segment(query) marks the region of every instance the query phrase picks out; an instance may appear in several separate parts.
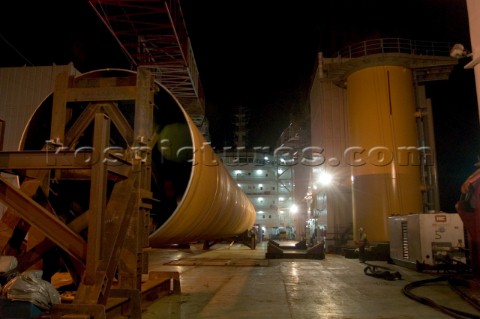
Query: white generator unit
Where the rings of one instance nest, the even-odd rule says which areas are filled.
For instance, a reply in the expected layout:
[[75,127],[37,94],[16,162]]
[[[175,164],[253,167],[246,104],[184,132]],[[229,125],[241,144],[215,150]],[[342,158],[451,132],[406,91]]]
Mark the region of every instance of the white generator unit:
[[461,262],[466,263],[465,249],[465,233],[462,220],[458,214],[454,213],[432,213],[430,214],[415,214],[389,217],[390,243],[390,256],[393,262],[400,265],[410,267],[416,267],[417,262],[433,266],[444,263],[449,260],[455,260]]

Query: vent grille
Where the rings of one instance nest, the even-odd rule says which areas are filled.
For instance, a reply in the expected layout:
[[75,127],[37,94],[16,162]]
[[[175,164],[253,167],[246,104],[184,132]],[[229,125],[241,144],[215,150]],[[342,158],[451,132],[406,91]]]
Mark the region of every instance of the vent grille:
[[408,222],[406,221],[402,221],[401,224],[402,243],[402,254],[404,259],[408,259],[409,258],[408,239]]

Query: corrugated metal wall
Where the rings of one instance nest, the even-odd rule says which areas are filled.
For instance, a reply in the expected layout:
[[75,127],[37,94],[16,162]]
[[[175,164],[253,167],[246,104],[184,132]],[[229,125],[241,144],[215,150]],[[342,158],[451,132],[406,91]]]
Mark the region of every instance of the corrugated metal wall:
[[73,75],[80,74],[71,63],[67,65],[61,65],[26,67],[0,68],[0,119],[5,120],[4,151],[13,151],[18,150],[20,141],[24,130],[30,118],[33,114],[35,110],[41,103],[46,98],[53,92],[56,76],[60,73],[66,71]]
[[[327,197],[326,201],[327,217],[327,234],[326,243],[327,247],[335,245],[336,238],[340,238],[343,232],[349,228],[352,222],[352,207],[350,167],[344,160],[343,155],[346,149],[350,146],[348,132],[348,103],[346,90],[336,85],[324,74],[320,63],[310,91],[311,140],[312,146],[323,148],[324,163],[316,168],[323,170],[333,175],[334,183],[323,190]],[[319,177],[313,172],[310,180],[312,184]]]

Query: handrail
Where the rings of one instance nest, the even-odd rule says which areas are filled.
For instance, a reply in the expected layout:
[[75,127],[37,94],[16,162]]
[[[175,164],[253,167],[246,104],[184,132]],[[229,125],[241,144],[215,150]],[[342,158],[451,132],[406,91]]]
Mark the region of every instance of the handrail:
[[337,52],[337,57],[346,58],[357,58],[375,54],[394,53],[399,53],[415,55],[442,56],[449,56],[452,44],[448,42],[422,41],[398,38],[384,38],[380,39],[366,40],[349,46]]

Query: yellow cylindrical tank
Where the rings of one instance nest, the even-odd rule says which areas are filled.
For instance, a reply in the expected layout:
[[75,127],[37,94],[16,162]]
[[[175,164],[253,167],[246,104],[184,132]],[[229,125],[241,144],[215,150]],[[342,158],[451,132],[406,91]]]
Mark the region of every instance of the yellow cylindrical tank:
[[422,211],[421,185],[419,159],[415,118],[415,97],[411,69],[399,66],[376,66],[364,68],[353,73],[347,78],[347,92],[349,109],[350,147],[345,153],[345,158],[351,167],[352,178],[353,224],[355,234],[361,226],[367,230],[369,241],[388,241],[388,217],[394,214],[401,215]]

